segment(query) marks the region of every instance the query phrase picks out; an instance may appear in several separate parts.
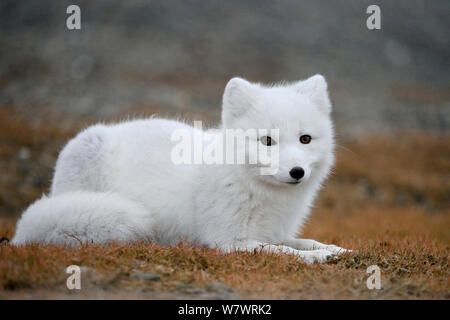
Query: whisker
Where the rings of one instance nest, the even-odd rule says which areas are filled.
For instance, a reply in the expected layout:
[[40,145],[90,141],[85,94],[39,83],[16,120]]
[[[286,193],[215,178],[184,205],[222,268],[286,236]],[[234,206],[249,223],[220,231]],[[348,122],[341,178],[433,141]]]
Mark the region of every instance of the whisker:
[[344,146],[337,144],[336,143],[336,147],[344,150],[358,157],[359,159],[360,157],[360,155],[348,148]]

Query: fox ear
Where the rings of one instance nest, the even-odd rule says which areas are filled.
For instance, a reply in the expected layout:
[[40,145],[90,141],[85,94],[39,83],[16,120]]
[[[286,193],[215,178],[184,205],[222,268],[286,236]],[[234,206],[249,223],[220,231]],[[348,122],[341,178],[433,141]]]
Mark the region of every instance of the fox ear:
[[328,114],[331,112],[332,107],[331,102],[329,98],[327,82],[323,76],[317,74],[303,81],[301,81],[295,85],[297,91],[308,96],[312,102],[324,112]]
[[225,125],[230,124],[233,120],[238,118],[248,111],[253,106],[256,95],[257,86],[251,83],[244,79],[237,77],[235,77],[230,80],[226,86],[223,96],[222,121]]

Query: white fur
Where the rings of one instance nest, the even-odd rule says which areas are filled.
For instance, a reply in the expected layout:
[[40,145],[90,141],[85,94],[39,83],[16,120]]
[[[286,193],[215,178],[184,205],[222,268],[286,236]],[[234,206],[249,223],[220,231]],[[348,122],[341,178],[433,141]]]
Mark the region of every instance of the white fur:
[[[201,245],[226,251],[237,250],[261,250],[294,254],[308,263],[325,261],[333,254],[344,252],[345,249],[295,237],[308,215],[314,199],[333,163],[334,138],[332,122],[330,117],[331,107],[325,79],[317,75],[303,81],[267,87],[238,78],[230,79],[223,96],[222,128],[278,128],[280,133],[279,141],[280,165],[278,172],[270,176],[260,176],[258,166],[242,165],[175,165],[170,157],[174,144],[170,139],[172,132],[180,128],[193,132],[197,129],[180,122],[161,119],[136,120],[112,125],[96,125],[85,130],[67,144],[59,156],[49,197],[45,196],[30,206],[18,222],[16,235],[11,242],[16,245],[34,242],[75,245],[80,242],[101,244],[113,241],[151,241],[166,245],[173,245],[183,240],[195,245]],[[305,176],[300,183],[293,185],[288,171],[297,165],[305,169]],[[304,134],[312,136],[311,144],[300,144],[299,137]]]

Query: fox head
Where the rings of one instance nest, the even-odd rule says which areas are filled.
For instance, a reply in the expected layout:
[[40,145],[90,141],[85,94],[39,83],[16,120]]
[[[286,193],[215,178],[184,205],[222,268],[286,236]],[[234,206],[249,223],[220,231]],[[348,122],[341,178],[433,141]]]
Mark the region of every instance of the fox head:
[[[268,86],[252,83],[241,78],[234,78],[229,81],[224,91],[222,113],[222,124],[224,129],[255,129],[259,132],[268,132],[268,134],[257,134],[256,143],[262,145],[268,149],[272,148],[278,151],[278,170],[271,174],[261,175],[259,169],[264,165],[258,162],[254,165],[248,165],[249,172],[263,182],[268,184],[289,186],[306,184],[312,179],[316,178],[320,180],[325,177],[334,161],[334,134],[331,116],[332,105],[329,98],[326,80],[320,75],[316,75],[304,80],[293,83]],[[270,135],[271,129],[278,129],[276,138]],[[247,156],[251,156],[251,150],[246,150]]]

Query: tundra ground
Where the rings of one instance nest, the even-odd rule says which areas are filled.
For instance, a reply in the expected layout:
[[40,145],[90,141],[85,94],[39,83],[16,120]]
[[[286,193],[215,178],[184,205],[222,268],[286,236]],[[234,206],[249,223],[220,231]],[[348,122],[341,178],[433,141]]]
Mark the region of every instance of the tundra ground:
[[[414,132],[401,132],[379,136],[370,135],[342,143],[337,149],[337,164],[333,173],[320,195],[309,221],[299,236],[337,245],[354,251],[326,264],[306,265],[289,256],[258,253],[234,253],[223,255],[214,250],[190,247],[183,244],[170,248],[147,244],[96,246],[86,246],[74,249],[52,246],[33,245],[17,248],[6,244],[0,245],[0,299],[57,298],[140,298],[161,299],[181,298],[332,299],[450,299],[449,257],[450,237],[450,137]],[[42,123],[33,125],[17,116],[10,109],[0,109],[0,237],[13,237],[16,220],[24,208],[48,189],[55,160],[59,150],[79,127],[64,130]],[[82,290],[67,290],[65,268],[73,264],[82,266]],[[366,287],[367,267],[375,264],[381,268],[382,290],[370,290]]]

